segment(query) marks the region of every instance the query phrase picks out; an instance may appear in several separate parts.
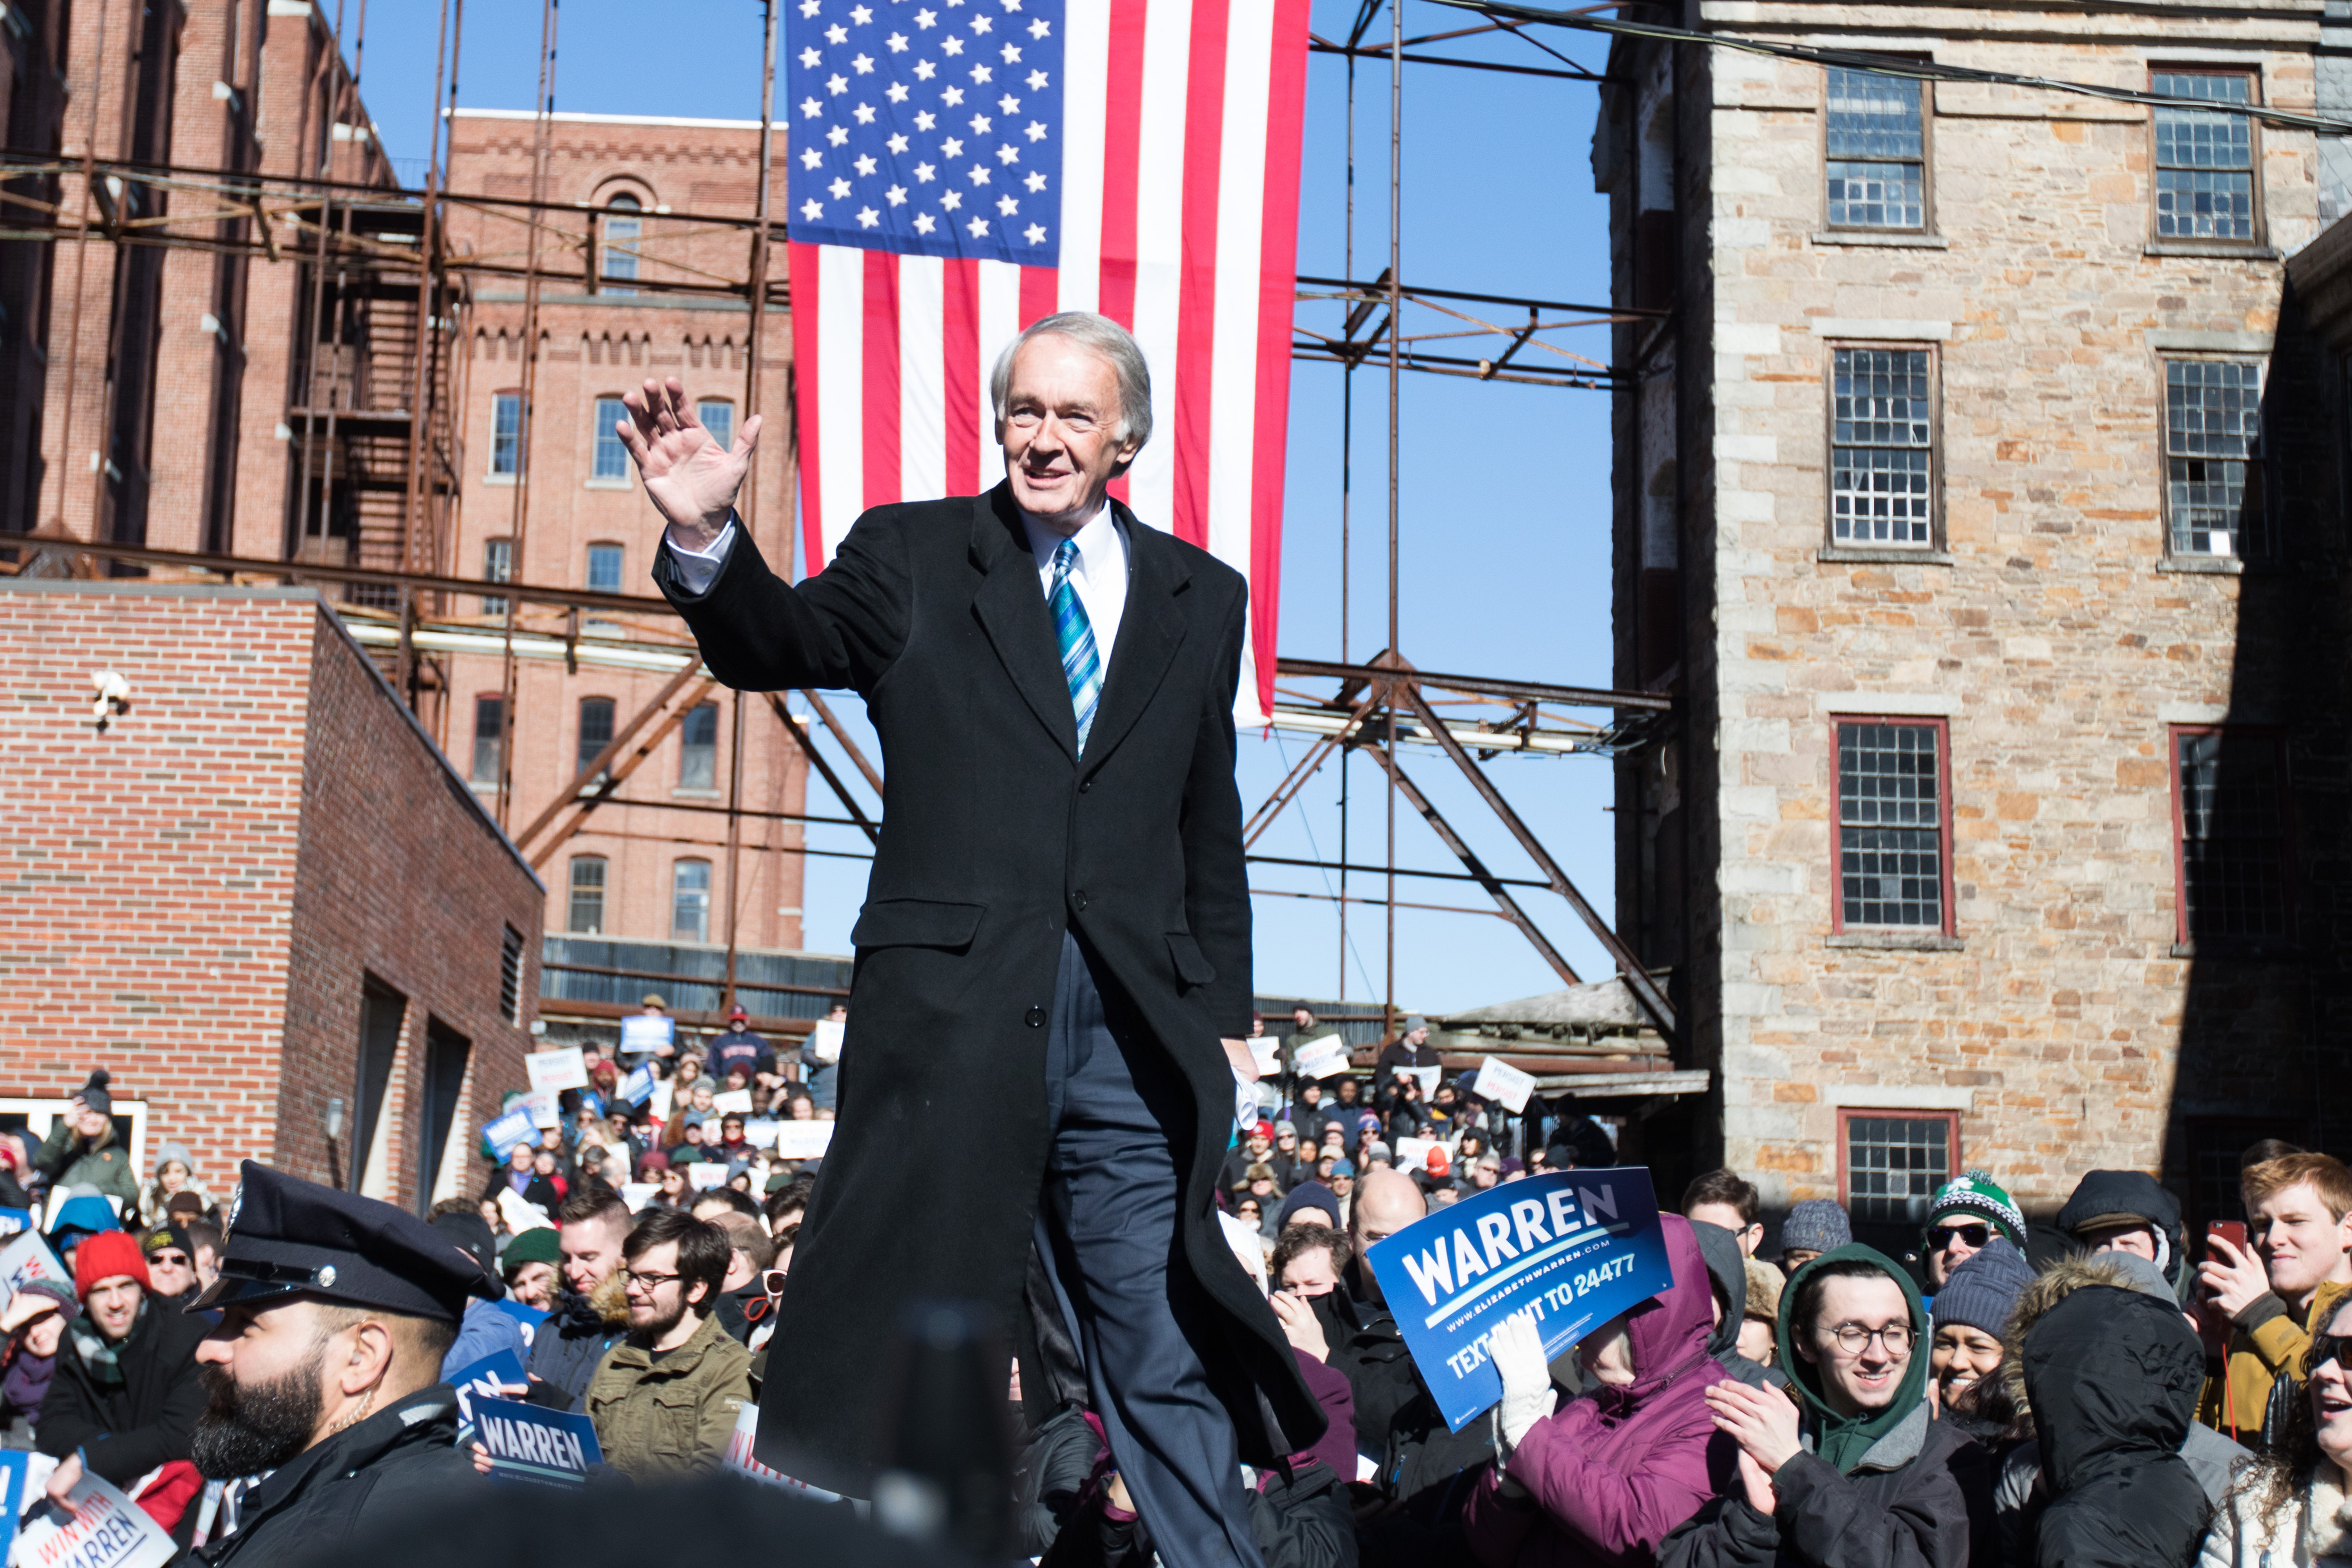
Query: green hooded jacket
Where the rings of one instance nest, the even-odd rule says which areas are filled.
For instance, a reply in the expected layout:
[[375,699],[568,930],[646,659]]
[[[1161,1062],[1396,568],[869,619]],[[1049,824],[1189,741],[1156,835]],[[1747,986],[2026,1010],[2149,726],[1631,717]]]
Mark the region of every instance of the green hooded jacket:
[[[1848,1474],[1877,1440],[1901,1424],[1924,1399],[1928,1369],[1930,1329],[1923,1302],[1906,1270],[1872,1247],[1849,1243],[1801,1266],[1782,1291],[1776,1332],[1780,1366],[1790,1376],[1816,1437],[1815,1452],[1841,1474]],[[1839,1262],[1864,1262],[1885,1273],[1903,1291],[1914,1335],[1911,1354],[1892,1402],[1885,1409],[1857,1417],[1840,1416],[1822,1396],[1820,1367],[1796,1351],[1791,1320],[1809,1277]]]

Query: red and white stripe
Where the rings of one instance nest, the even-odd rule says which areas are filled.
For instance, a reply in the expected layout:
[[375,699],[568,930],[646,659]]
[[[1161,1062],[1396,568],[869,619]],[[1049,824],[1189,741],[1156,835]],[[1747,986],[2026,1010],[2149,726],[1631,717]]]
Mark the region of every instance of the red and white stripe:
[[1052,269],[797,243],[791,246],[803,548],[808,567],[820,570],[860,512],[877,504],[979,492],[1003,477],[986,383],[996,355],[1025,324],[1058,310],[1095,309],[1136,334],[1152,368],[1154,434],[1129,474],[1113,486],[1141,520],[1209,550],[1249,579],[1253,612],[1237,718],[1259,723],[1272,704],[1308,0],[1069,0],[1065,18],[1060,267]]

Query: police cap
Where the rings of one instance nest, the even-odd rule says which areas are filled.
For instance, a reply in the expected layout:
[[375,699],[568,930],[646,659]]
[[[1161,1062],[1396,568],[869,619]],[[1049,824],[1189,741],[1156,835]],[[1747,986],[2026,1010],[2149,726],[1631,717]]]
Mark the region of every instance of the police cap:
[[474,1255],[451,1237],[393,1205],[292,1176],[249,1160],[243,1163],[240,1185],[226,1209],[218,1279],[185,1310],[193,1312],[236,1301],[260,1303],[298,1293],[404,1314],[452,1322],[461,1318],[469,1294],[495,1300],[502,1292]]

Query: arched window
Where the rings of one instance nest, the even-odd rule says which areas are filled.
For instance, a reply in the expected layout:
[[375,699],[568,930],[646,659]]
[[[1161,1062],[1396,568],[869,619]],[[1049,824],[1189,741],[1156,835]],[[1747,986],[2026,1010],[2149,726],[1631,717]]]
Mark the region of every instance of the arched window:
[[567,929],[572,934],[602,935],[604,925],[604,894],[607,862],[604,856],[578,855],[570,860]]
[[679,788],[689,790],[715,790],[719,710],[716,703],[701,703],[688,711],[681,725],[681,755]]
[[588,697],[579,700],[576,768],[584,768],[612,742],[614,727],[615,706],[614,699],[606,697]]
[[674,862],[672,938],[699,943],[709,941],[711,862],[697,859],[683,859]]
[[[637,246],[642,235],[641,204],[634,195],[619,194],[611,199],[604,223],[604,240],[601,276],[605,280],[634,280],[639,277]],[[623,287],[609,287],[604,291],[614,294],[633,294],[635,290]]]

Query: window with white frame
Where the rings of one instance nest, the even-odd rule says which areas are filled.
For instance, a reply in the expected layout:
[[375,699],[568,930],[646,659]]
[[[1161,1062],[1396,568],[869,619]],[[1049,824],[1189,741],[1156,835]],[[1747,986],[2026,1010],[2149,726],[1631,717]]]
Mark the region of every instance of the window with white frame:
[[672,938],[699,943],[709,941],[711,871],[711,862],[706,860],[682,859],[674,862]]
[[709,431],[716,444],[722,448],[730,447],[734,421],[734,405],[726,400],[703,400],[697,403],[697,420]]
[[521,398],[520,392],[498,392],[493,395],[493,424],[489,472],[493,476],[514,476],[520,470],[521,438]]
[[1934,352],[1926,347],[1852,346],[1833,349],[1830,494],[1832,541],[1841,544],[1927,549],[1934,544]]
[[626,450],[617,432],[617,424],[628,417],[623,399],[616,397],[598,397],[594,402],[594,426],[592,473],[593,479],[626,479],[630,466]]
[[639,256],[637,248],[643,231],[640,203],[633,195],[616,195],[609,204],[604,224],[604,244],[600,276],[606,281],[603,292],[617,295],[634,295],[634,288],[611,287],[613,280],[635,280],[639,276]]
[[2254,361],[2178,359],[2166,361],[2165,497],[2170,552],[2177,557],[2255,558],[2269,554],[2271,544],[2262,483],[2261,420],[2262,366]]

